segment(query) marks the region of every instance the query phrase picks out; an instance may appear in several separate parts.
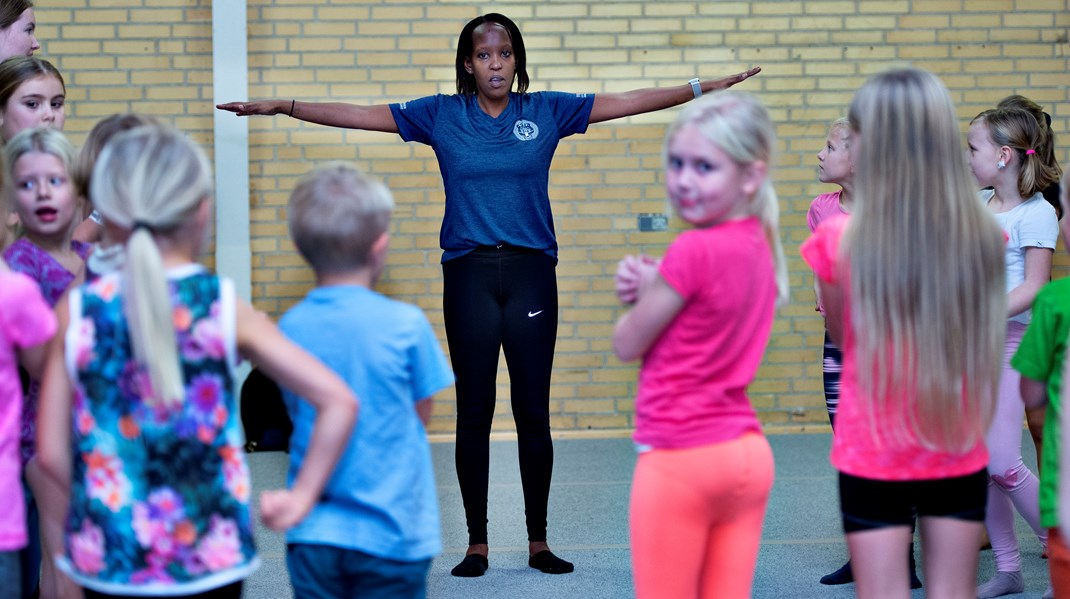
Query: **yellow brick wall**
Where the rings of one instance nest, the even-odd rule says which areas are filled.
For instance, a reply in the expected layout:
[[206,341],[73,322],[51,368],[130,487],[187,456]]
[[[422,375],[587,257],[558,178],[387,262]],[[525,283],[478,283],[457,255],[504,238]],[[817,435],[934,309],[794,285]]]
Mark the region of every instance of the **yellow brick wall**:
[[[968,119],[1010,93],[1023,93],[1044,105],[1053,116],[1061,164],[1070,164],[1070,4],[1065,0],[897,0],[638,2],[377,2],[354,0],[248,0],[250,96],[383,103],[453,90],[455,37],[467,19],[484,12],[503,11],[519,23],[527,43],[532,90],[611,92],[646,86],[679,84],[696,75],[711,78],[761,64],[764,73],[740,87],[758,93],[772,110],[780,138],[775,175],[782,208],[782,234],[790,262],[792,298],[779,312],[766,360],[750,392],[767,425],[825,424],[819,360],[822,324],[814,313],[810,274],[798,258],[797,246],[807,235],[804,215],[812,196],[832,189],[817,182],[814,168],[827,123],[844,113],[853,92],[872,72],[907,63],[936,72],[950,88],[965,130]],[[679,229],[675,219],[667,233],[638,233],[636,215],[665,209],[659,153],[664,129],[675,110],[596,125],[560,145],[549,183],[560,241],[561,320],[551,410],[556,431],[631,427],[636,367],[615,360],[608,339],[620,309],[612,292],[612,272],[623,253],[660,253]],[[423,307],[441,336],[441,276],[437,235],[442,212],[442,186],[434,156],[427,147],[403,143],[396,135],[336,130],[276,117],[250,120],[250,207],[255,305],[277,316],[308,291],[312,278],[286,237],[285,202],[297,178],[322,160],[348,159],[385,180],[397,196],[391,255],[380,291]],[[206,145],[212,138],[210,0],[41,0],[37,12],[43,51],[68,77],[69,134],[78,144],[97,118],[123,109],[152,113],[189,131]],[[453,393],[440,396],[431,430],[452,431]],[[502,369],[497,430],[509,430],[507,378]],[[1065,276],[1070,263],[1060,252],[1055,276]]]

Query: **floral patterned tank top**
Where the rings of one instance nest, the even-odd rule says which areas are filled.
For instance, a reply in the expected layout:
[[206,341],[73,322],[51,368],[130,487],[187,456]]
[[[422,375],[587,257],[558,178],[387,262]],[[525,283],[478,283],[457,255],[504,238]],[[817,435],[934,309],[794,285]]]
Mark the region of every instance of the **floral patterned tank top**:
[[254,549],[250,507],[251,491],[231,368],[236,361],[233,288],[227,282],[192,265],[169,273],[172,313],[186,394],[183,403],[168,406],[140,393],[148,383],[148,374],[134,359],[123,310],[121,273],[105,275],[71,295],[71,321],[66,334],[66,364],[74,382],[71,503],[66,521],[66,558],[60,564],[83,587],[109,594],[196,594],[243,579],[259,565]]

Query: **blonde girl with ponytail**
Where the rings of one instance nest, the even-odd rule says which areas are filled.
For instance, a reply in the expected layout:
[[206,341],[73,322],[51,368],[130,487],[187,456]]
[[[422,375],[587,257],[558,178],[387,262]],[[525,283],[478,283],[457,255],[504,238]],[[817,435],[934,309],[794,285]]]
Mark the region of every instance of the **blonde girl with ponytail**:
[[762,359],[771,330],[776,305],[786,300],[788,288],[784,258],[778,232],[778,201],[770,176],[776,135],[768,112],[754,95],[724,91],[690,103],[667,132],[664,154],[666,187],[670,203],[680,219],[692,227],[675,239],[661,261],[625,256],[618,268],[616,281],[619,298],[632,307],[617,323],[612,342],[618,357],[625,362],[642,358],[636,402],[636,443],[640,453],[633,479],[630,522],[635,589],[637,598],[750,598],[764,514],[773,480],[773,457],[746,391]]
[[354,422],[357,403],[346,385],[315,359],[289,342],[265,316],[235,295],[232,283],[196,265],[212,214],[212,176],[204,153],[181,132],[161,126],[142,126],[116,135],[102,151],[91,178],[91,193],[105,221],[126,244],[126,265],[74,291],[57,308],[60,330],[45,367],[38,448],[43,469],[69,493],[65,553],[59,566],[85,590],[86,598],[160,595],[194,595],[214,590],[214,597],[240,597],[242,580],[258,567],[251,526],[251,490],[235,396],[234,368],[242,354],[275,379],[309,399],[318,412],[306,466],[298,473],[291,490],[266,492],[261,497],[261,516],[267,525],[280,531],[298,522],[313,505],[344,445]]

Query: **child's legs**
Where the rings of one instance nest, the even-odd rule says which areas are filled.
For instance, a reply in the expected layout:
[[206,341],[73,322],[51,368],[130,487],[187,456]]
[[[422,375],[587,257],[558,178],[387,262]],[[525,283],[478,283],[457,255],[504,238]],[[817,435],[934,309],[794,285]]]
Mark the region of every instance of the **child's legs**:
[[[772,452],[764,435],[748,434],[738,440],[740,446],[736,449],[726,448],[733,452],[728,459],[738,459],[741,469],[736,482],[726,481],[733,499],[726,503],[727,514],[722,513],[715,507],[711,515],[720,520],[711,528],[703,570],[701,598],[706,599],[719,599],[723,597],[750,597],[760,543],[762,526],[774,478],[774,464]],[[720,488],[724,489],[724,483],[719,483]]]
[[1020,397],[1020,375],[1008,364],[1019,344],[1025,327],[1019,323],[1011,322],[1008,326],[1003,368],[996,411],[987,439],[990,456],[988,471],[991,477],[991,488],[989,494],[989,508],[985,521],[998,571],[1016,571],[1021,569],[1020,553],[1014,530],[1013,512],[1007,504],[1007,498],[1043,541],[1045,534],[1039,523],[1039,480],[1024,464],[1021,455],[1021,444],[1024,415],[1024,406]]
[[469,531],[469,544],[487,544],[487,504],[489,468],[489,437],[494,410],[498,361],[501,344],[501,307],[495,294],[497,267],[477,252],[443,263],[444,282],[443,303],[444,320],[451,361],[456,379],[456,403],[457,413],[455,458],[457,474]]
[[1048,533],[1048,557],[1051,582],[1056,598],[1070,597],[1070,545],[1067,538],[1062,534],[1060,528],[1049,528]]
[[857,597],[864,599],[890,597],[910,597],[910,585],[908,555],[913,534],[909,525],[898,525],[846,533],[846,539],[849,550],[852,572],[855,580]]
[[979,555],[977,551],[983,529],[983,522],[941,517],[924,517],[919,519],[922,543],[922,555],[926,580],[927,594],[934,597],[961,598],[973,599],[977,593],[976,580]]
[[910,597],[909,556],[913,535],[914,509],[911,482],[892,482],[861,478],[839,473],[839,489],[842,518],[858,597]]
[[556,278],[556,261],[542,252],[524,252],[509,257],[503,264],[504,310],[503,317],[503,349],[510,377],[511,405],[518,438],[518,457],[524,496],[528,541],[547,541],[547,508],[554,458],[549,419],[549,394],[558,323],[558,300]]
[[430,559],[413,562],[404,562],[380,558],[358,551],[324,545],[298,544],[287,545],[287,564],[295,597],[303,599],[338,599],[349,598],[372,599],[423,599],[426,595],[426,582],[431,563]]
[[841,383],[840,383],[842,364],[842,352],[831,339],[827,330],[824,337],[823,354],[823,380],[824,392],[830,424],[834,425],[835,415],[838,407]]
[[750,597],[763,517],[773,479],[772,455],[764,436],[749,434],[735,440],[686,450],[653,450],[640,455],[633,480],[630,519],[633,568],[637,598]]
[[984,469],[973,474],[954,478],[919,482],[917,499],[927,588],[927,594],[936,597],[977,597],[976,578],[979,546],[985,515],[988,475]]
[[18,550],[11,551],[0,551],[0,582],[0,599],[21,599],[21,588],[20,584],[21,576],[21,567]]

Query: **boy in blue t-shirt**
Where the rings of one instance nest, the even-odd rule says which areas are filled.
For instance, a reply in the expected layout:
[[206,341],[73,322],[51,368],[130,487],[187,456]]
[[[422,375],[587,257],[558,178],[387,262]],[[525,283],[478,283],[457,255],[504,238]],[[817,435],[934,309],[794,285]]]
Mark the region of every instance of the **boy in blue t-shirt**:
[[[345,164],[332,164],[315,170],[300,181],[289,200],[289,226],[295,246],[316,272],[317,286],[279,321],[284,333],[343,378],[361,400],[358,423],[321,498],[305,519],[287,533],[287,563],[296,597],[359,597],[421,598],[426,596],[426,581],[432,558],[441,550],[440,523],[430,453],[425,427],[431,412],[432,395],[453,384],[453,376],[433,330],[419,308],[390,299],[372,290],[385,264],[393,202],[389,189]],[[307,403],[285,390],[284,399],[294,424],[290,452],[290,479],[302,463],[316,412]]]

